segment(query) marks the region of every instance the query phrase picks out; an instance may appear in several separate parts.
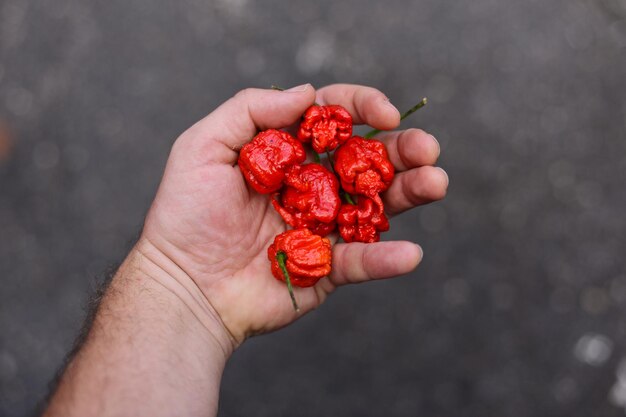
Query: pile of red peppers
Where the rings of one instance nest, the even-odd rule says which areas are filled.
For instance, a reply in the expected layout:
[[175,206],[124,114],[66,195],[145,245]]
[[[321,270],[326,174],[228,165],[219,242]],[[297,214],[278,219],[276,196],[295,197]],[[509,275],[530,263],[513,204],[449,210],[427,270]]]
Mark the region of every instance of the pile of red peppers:
[[[310,287],[331,272],[331,243],[325,236],[337,230],[344,241],[370,243],[380,241],[380,233],[389,230],[389,223],[385,214],[381,193],[388,189],[394,176],[394,168],[390,161],[384,144],[377,140],[352,135],[353,125],[351,114],[339,104],[325,106],[314,104],[304,113],[295,137],[284,131],[269,129],[259,133],[241,149],[238,163],[242,173],[250,186],[259,193],[272,195],[272,203],[275,209],[292,229],[278,235],[267,250],[272,272],[276,279],[286,282],[295,309],[299,310],[291,286]],[[311,145],[316,161],[320,161],[319,154],[326,153],[330,169],[320,162],[305,163],[307,143]]]

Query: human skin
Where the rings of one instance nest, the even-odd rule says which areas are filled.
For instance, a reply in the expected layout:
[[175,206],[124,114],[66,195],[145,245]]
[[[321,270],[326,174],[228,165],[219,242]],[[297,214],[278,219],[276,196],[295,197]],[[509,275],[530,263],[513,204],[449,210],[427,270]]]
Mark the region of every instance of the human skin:
[[[44,414],[48,416],[211,416],[217,413],[219,386],[225,363],[236,348],[250,336],[277,330],[316,308],[339,286],[392,277],[412,271],[422,259],[422,249],[412,242],[338,243],[333,246],[332,274],[309,288],[294,288],[301,312],[295,312],[284,284],[272,276],[266,250],[276,235],[286,230],[286,225],[272,207],[268,196],[256,193],[247,186],[237,165],[238,150],[260,130],[293,125],[312,103],[344,105],[353,116],[355,124],[365,123],[382,131],[398,127],[400,114],[380,91],[367,87],[351,85],[333,85],[316,90],[308,84],[285,91],[254,89],[243,90],[185,132],[174,143],[155,199],[147,215],[141,236],[114,277],[102,300],[85,342],[65,370]],[[446,172],[434,166],[440,151],[437,140],[417,128],[379,135],[387,146],[390,158],[397,171],[395,179],[383,198],[389,216],[444,197],[448,184]]]

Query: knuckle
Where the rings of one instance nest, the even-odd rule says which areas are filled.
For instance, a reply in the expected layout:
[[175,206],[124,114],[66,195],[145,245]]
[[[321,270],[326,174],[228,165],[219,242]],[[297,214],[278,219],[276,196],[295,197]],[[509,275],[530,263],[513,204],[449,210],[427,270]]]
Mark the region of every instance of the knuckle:
[[179,136],[173,143],[170,150],[170,154],[173,155],[177,155],[181,153],[188,145],[187,144],[189,141],[189,137],[190,135],[186,132],[185,132]]
[[375,278],[374,270],[375,270],[378,260],[376,256],[376,250],[374,246],[368,244],[364,244],[361,261],[362,263],[362,280],[370,280]]
[[234,97],[236,100],[240,100],[246,102],[248,99],[252,94],[255,89],[253,88],[248,87],[241,90],[236,93]]

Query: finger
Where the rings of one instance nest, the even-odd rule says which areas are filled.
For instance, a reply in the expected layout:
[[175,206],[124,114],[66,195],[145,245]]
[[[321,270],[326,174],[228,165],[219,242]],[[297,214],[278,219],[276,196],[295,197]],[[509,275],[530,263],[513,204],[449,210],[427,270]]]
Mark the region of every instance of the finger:
[[369,87],[347,84],[336,84],[321,88],[317,92],[317,102],[320,104],[338,104],[346,108],[352,116],[354,124],[367,124],[377,129],[386,130],[390,130],[396,128],[400,122],[400,114],[396,107],[392,105],[388,98],[379,90]]
[[422,259],[423,253],[421,247],[411,242],[403,241],[390,241],[364,244],[360,242],[335,244],[332,263],[332,271],[329,277],[331,283],[337,286],[353,283],[358,283],[370,280],[389,278],[410,272],[415,269]]
[[246,89],[241,91],[195,125],[185,134],[195,141],[204,143],[208,142],[212,145],[216,143],[225,145],[219,149],[211,145],[207,157],[213,160],[231,163],[236,161],[239,149],[253,138],[258,131],[273,128],[279,129],[296,122],[308,107],[314,103],[315,97],[315,91],[309,83],[283,91],[264,89]]
[[408,171],[397,174],[390,187],[383,195],[383,201],[385,205],[385,211],[390,215],[395,215],[419,205],[426,204],[435,201],[443,199],[446,194],[449,182],[447,173],[439,167],[424,166],[422,167],[414,168]]
[[440,154],[440,147],[438,141],[431,135],[420,129],[408,129],[403,131],[391,132],[381,136],[381,140],[385,143],[390,159],[397,171],[404,171],[416,167],[435,164]]

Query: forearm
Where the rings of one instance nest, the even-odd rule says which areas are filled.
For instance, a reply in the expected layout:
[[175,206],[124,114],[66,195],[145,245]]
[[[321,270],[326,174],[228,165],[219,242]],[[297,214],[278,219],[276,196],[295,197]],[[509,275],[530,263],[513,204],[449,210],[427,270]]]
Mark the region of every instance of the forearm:
[[216,414],[221,375],[227,358],[232,352],[232,343],[211,307],[190,278],[146,241],[140,241],[120,268],[104,297],[86,341],[66,370],[44,416],[124,416],[167,416],[172,415],[207,416]]

